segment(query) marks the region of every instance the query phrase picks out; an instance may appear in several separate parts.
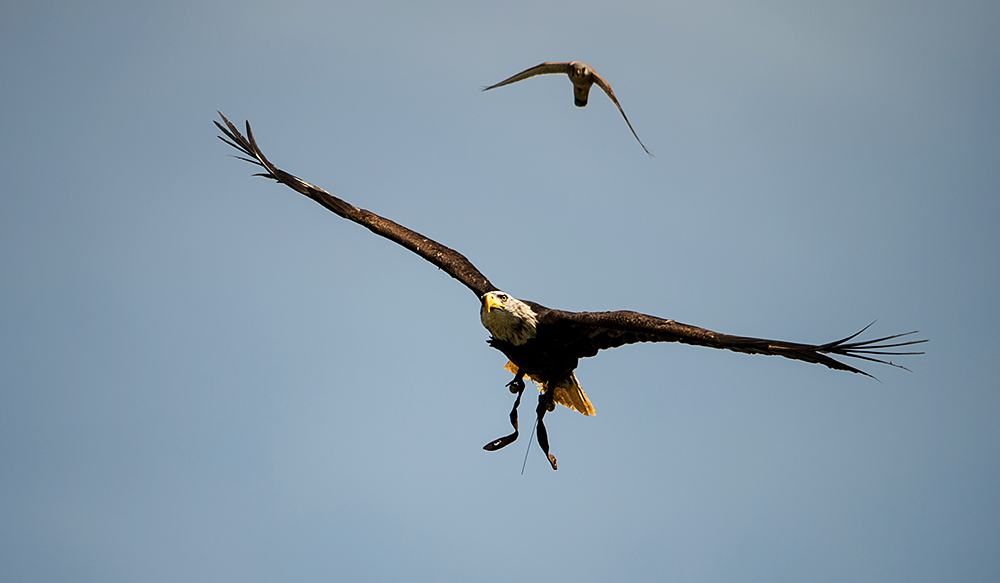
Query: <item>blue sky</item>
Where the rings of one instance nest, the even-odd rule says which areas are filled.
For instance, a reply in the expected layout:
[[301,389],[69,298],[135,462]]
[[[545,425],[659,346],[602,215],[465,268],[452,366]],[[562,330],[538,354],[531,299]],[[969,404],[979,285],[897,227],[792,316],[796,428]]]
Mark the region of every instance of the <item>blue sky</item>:
[[[0,579],[12,581],[552,581],[994,581],[1000,579],[1000,411],[997,286],[1000,280],[1000,6],[990,2],[654,2],[452,3],[292,2],[59,3],[12,1],[0,7],[0,146],[4,177],[0,204]],[[874,321],[873,336],[919,329],[928,354],[905,359],[912,372],[865,365],[879,380],[785,360],[673,345],[638,345],[604,352],[576,370],[598,413],[591,419],[561,408],[545,419],[560,470],[553,473],[535,445],[520,473],[527,440],[492,454],[480,447],[508,431],[505,358],[486,344],[475,297],[432,265],[278,185],[258,178],[215,137],[215,111],[252,123],[262,149],[279,167],[465,253],[496,285],[519,297],[567,310],[633,309],[728,333],[806,342],[829,342]],[[569,80],[545,76],[485,93],[479,89],[545,60],[582,60],[607,79],[653,158],[646,157],[609,99],[594,92],[587,108],[574,108]]]

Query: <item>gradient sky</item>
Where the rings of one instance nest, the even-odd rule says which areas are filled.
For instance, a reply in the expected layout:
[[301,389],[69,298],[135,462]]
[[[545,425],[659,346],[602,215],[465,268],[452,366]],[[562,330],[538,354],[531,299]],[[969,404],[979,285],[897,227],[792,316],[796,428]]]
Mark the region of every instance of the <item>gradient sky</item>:
[[[1000,581],[1000,106],[1000,4],[994,2],[448,2],[56,2],[12,0],[0,6],[0,363],[0,581],[259,581]],[[493,454],[480,447],[509,430],[505,357],[486,345],[475,296],[422,259],[254,173],[215,137],[216,110],[252,123],[261,148],[279,167],[465,253],[495,284],[513,295],[567,310],[633,309],[724,332],[806,342],[834,341],[874,321],[869,336],[919,330],[928,353],[899,360],[913,371],[862,363],[878,380],[798,362],[669,344],[626,346],[583,361],[576,373],[598,412],[589,419],[562,407],[545,419],[560,470],[553,472],[534,443],[521,476],[527,439]],[[611,102],[598,92],[577,109],[566,77],[541,77],[485,93],[479,89],[548,60],[583,60],[608,80],[653,157],[646,157]]]

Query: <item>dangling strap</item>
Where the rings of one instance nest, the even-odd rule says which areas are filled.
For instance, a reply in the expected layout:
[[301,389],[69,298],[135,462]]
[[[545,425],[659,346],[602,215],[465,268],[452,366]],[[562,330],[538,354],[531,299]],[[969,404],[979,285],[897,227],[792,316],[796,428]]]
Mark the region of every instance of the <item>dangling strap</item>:
[[483,449],[489,451],[496,451],[514,442],[517,438],[519,434],[518,429],[518,417],[517,412],[525,386],[523,379],[523,373],[518,372],[514,379],[507,385],[512,393],[516,392],[517,396],[509,416],[511,424],[514,429],[513,433],[504,437],[499,438],[485,445]]
[[543,418],[546,412],[553,404],[554,389],[551,388],[539,396],[539,402],[536,408],[538,441],[540,446],[545,454],[553,470],[557,470],[557,464],[556,459],[553,455],[549,453],[549,446],[547,432],[543,422]]

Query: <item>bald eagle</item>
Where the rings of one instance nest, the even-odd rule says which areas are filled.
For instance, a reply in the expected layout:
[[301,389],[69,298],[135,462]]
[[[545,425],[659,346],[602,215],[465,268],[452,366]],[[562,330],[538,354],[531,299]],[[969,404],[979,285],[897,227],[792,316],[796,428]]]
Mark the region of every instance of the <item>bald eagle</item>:
[[355,206],[274,166],[262,153],[247,121],[246,137],[220,113],[225,126],[216,121],[216,125],[226,137],[219,138],[245,155],[238,158],[262,167],[265,171],[256,175],[273,179],[312,199],[329,210],[407,248],[438,267],[469,288],[480,299],[480,321],[490,333],[489,345],[503,353],[509,360],[505,368],[515,375],[507,386],[517,396],[509,416],[514,432],[484,445],[484,450],[495,451],[511,443],[519,437],[517,411],[527,378],[537,384],[540,392],[536,412],[538,441],[553,469],[557,469],[556,459],[549,451],[549,443],[542,417],[558,403],[588,416],[596,413],[574,373],[580,358],[595,356],[601,350],[639,342],[676,342],[753,354],[776,355],[870,376],[866,372],[828,356],[851,357],[906,368],[872,355],[887,356],[923,354],[898,350],[927,340],[898,340],[915,332],[891,335],[871,340],[853,341],[869,327],[838,341],[815,345],[728,335],[633,311],[571,312],[548,308],[536,303],[515,298],[497,288],[462,254],[390,220]]

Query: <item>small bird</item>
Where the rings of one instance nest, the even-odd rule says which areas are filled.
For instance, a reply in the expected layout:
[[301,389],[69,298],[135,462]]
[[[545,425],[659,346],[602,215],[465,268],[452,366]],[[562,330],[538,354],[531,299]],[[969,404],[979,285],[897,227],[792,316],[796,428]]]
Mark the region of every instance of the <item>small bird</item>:
[[584,107],[588,104],[589,90],[596,83],[618,108],[633,134],[646,153],[652,156],[650,152],[640,140],[608,83],[586,64],[578,61],[571,62],[545,62],[524,71],[496,84],[482,89],[484,91],[510,84],[539,75],[560,74],[567,74],[574,87],[575,106]]

